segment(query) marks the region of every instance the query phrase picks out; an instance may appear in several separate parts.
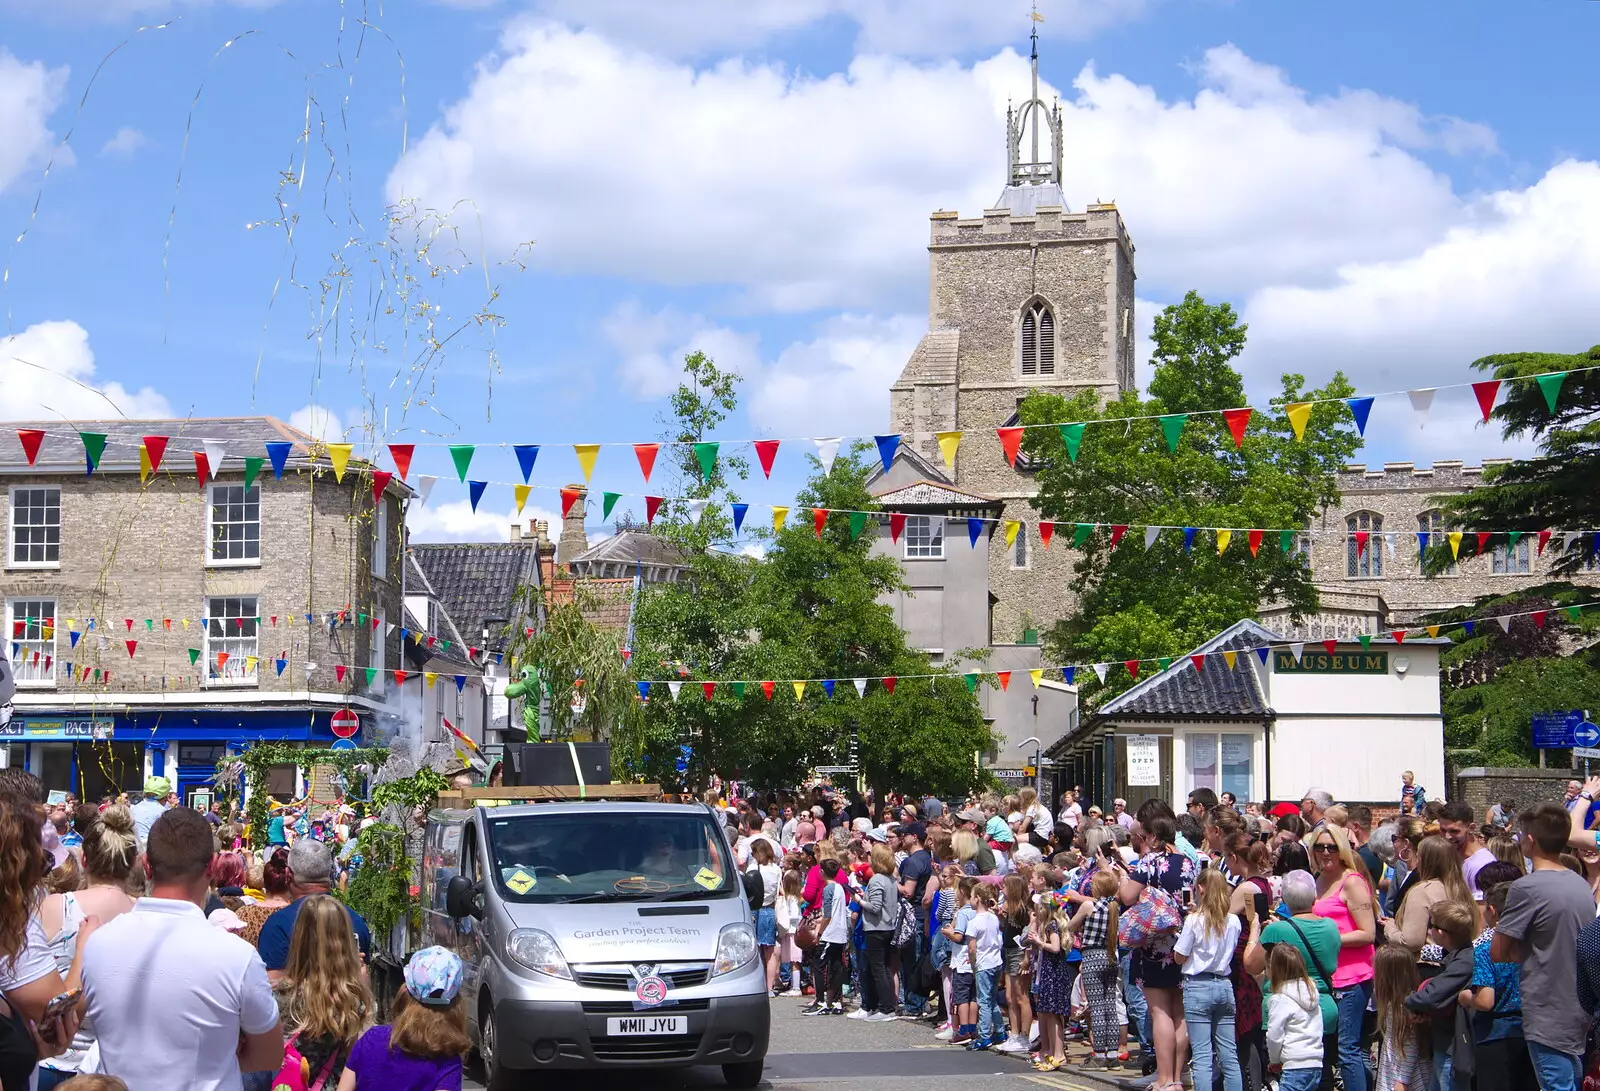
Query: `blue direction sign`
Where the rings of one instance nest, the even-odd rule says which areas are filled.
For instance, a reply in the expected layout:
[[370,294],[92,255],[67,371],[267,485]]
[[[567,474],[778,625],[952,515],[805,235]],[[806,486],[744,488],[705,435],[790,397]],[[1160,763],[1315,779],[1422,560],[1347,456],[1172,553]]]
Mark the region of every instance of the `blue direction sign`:
[[1595,745],[1589,742],[1580,742],[1577,737],[1580,725],[1585,725],[1592,731],[1595,742],[1600,743],[1600,730],[1595,730],[1594,724],[1586,724],[1583,710],[1570,710],[1534,714],[1532,718],[1533,747],[1539,749],[1565,749],[1574,746]]
[[1586,720],[1577,725],[1573,732],[1573,738],[1575,745],[1579,747],[1592,748],[1600,746],[1600,726]]

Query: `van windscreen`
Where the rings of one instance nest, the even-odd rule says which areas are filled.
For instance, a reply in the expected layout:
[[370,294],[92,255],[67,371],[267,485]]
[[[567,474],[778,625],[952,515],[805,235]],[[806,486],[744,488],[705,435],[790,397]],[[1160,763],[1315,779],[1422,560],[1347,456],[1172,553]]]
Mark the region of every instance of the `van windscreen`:
[[743,891],[722,836],[705,815],[687,809],[682,813],[604,811],[531,814],[490,818],[488,826],[494,876],[505,899],[526,903],[629,900],[646,901],[730,896]]

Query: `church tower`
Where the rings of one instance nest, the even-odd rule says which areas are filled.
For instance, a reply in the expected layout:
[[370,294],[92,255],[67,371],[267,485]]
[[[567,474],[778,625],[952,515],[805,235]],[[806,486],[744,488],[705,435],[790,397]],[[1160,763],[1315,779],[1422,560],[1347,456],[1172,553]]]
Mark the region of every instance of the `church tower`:
[[934,432],[963,429],[967,434],[950,479],[958,488],[1005,502],[1005,518],[1023,520],[1028,531],[1009,549],[999,533],[991,539],[992,639],[999,644],[1018,640],[1025,630],[1046,627],[1070,609],[1071,562],[1066,550],[1041,551],[1037,537],[1037,514],[1028,502],[1038,489],[1022,459],[1013,470],[1000,455],[992,430],[1015,423],[1020,402],[1032,393],[1049,392],[1071,397],[1087,388],[1108,400],[1134,387],[1134,246],[1114,203],[1095,203],[1076,213],[1067,208],[1062,189],[1063,135],[1060,103],[1046,105],[1039,94],[1037,28],[1031,50],[1032,88],[1029,100],[1007,112],[1007,176],[997,203],[979,218],[963,219],[957,212],[937,211],[931,216],[929,328],[891,390],[889,427],[934,466],[942,466]]

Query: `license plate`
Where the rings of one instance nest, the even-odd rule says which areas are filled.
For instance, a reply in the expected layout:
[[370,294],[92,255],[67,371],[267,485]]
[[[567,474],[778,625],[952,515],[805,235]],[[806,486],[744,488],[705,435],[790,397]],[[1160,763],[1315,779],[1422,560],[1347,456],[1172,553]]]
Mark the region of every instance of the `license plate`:
[[637,1016],[613,1018],[607,1018],[607,1036],[650,1035],[683,1035],[689,1033],[688,1020],[686,1016],[666,1016],[643,1014]]

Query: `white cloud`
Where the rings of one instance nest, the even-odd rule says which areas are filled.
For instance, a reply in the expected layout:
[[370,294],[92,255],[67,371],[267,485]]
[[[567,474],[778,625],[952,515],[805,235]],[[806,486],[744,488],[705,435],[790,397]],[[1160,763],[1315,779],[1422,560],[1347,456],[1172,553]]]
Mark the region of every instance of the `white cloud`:
[[133,127],[125,126],[118,129],[116,133],[102,145],[100,152],[101,156],[110,156],[120,158],[131,158],[142,147],[148,144],[148,139],[142,131]]
[[316,404],[309,404],[292,412],[286,421],[288,425],[324,442],[346,439],[350,432],[360,428],[360,414],[353,414],[356,419],[347,424],[336,411]]
[[751,371],[757,360],[758,335],[742,333],[717,325],[698,315],[685,315],[670,307],[648,313],[634,300],[618,304],[602,321],[601,334],[623,356],[618,370],[628,392],[639,400],[652,400],[672,393],[683,378],[682,362],[686,355],[699,350],[713,359],[721,370],[744,375]]
[[[502,248],[534,239],[531,260],[564,271],[610,273],[675,285],[730,285],[748,292],[757,307],[797,310],[829,306],[905,310],[923,301],[928,214],[941,206],[974,215],[996,199],[1003,183],[1004,107],[1028,88],[1027,60],[1008,49],[969,67],[861,54],[842,72],[821,78],[739,58],[695,68],[585,32],[524,18],[511,23],[496,54],[484,61],[468,91],[395,167],[388,190],[442,209],[463,198],[474,200],[492,244]],[[1226,45],[1209,50],[1193,73],[1201,86],[1192,99],[1163,100],[1153,89],[1085,67],[1063,104],[1069,205],[1116,199],[1139,246],[1141,285],[1176,294],[1196,284],[1214,293],[1242,293],[1272,283],[1322,284],[1344,262],[1392,260],[1418,252],[1464,218],[1466,205],[1416,151],[1481,153],[1494,148],[1489,130],[1364,90],[1314,99],[1283,73]]]
[[441,501],[437,493],[426,506],[413,501],[409,506],[407,524],[412,539],[419,542],[440,541],[501,542],[509,540],[510,526],[519,525],[526,536],[529,520],[543,520],[549,524],[552,536],[559,537],[561,526],[560,512],[553,512],[527,505],[520,516],[512,509],[496,510],[481,502],[477,511],[473,511],[469,500]]
[[[47,125],[48,119],[60,102],[68,76],[68,68],[47,69],[42,62],[25,63],[0,47],[0,191],[4,191],[24,172],[46,161],[56,138]],[[65,148],[57,162],[71,161]]]
[[10,419],[85,419],[115,417],[169,417],[174,414],[166,397],[147,386],[132,392],[117,382],[96,382],[95,359],[86,329],[72,320],[38,322],[16,335],[0,338],[0,409]]
[[845,313],[827,320],[816,339],[790,344],[770,366],[763,367],[753,379],[747,411],[754,425],[775,435],[869,435],[882,431],[888,418],[889,389],[927,328],[922,316],[897,315],[886,318]]

